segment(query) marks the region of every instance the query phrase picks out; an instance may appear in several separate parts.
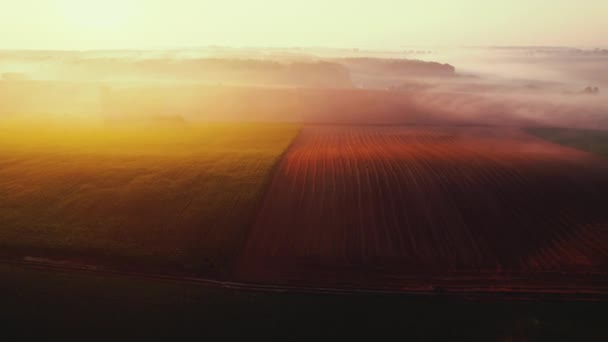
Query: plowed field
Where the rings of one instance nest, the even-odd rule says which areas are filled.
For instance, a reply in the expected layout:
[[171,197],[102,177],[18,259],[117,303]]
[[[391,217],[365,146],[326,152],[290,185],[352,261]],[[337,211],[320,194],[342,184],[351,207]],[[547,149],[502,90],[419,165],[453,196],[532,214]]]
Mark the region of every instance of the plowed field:
[[[237,277],[247,281],[300,284],[399,287],[422,276],[491,279],[568,276],[570,285],[582,280],[582,274],[602,274],[608,270],[608,168],[605,161],[591,154],[547,142],[515,128],[457,127],[311,126],[303,129],[279,165],[237,266]],[[492,286],[502,286],[502,280]]]

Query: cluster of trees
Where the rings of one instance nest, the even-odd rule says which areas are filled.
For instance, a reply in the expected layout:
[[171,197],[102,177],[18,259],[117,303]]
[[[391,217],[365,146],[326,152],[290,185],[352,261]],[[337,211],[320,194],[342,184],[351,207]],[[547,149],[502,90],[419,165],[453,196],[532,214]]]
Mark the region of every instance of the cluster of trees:
[[583,93],[588,94],[599,94],[600,91],[598,87],[587,86],[583,91]]
[[333,60],[337,63],[344,65],[354,72],[363,72],[381,75],[402,76],[423,76],[438,77],[453,76],[457,73],[455,67],[449,64],[408,59],[363,58],[344,58]]

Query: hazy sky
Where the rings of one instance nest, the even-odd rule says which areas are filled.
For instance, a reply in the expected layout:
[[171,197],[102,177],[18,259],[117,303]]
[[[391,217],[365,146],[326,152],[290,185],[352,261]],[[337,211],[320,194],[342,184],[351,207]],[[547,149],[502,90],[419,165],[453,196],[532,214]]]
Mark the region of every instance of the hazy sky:
[[0,49],[15,48],[42,49],[157,48],[203,46],[208,45],[251,46],[315,46],[397,48],[408,45],[428,46],[447,45],[529,45],[608,46],[608,0],[38,0],[37,0],[0,0]]

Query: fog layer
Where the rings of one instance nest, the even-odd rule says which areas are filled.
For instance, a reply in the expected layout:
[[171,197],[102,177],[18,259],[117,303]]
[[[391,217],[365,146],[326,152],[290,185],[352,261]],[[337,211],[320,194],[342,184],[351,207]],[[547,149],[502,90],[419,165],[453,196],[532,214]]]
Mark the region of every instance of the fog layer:
[[193,121],[294,121],[332,123],[407,124],[460,124],[575,127],[608,130],[608,50],[590,49],[515,47],[511,48],[422,49],[411,48],[398,51],[375,51],[324,49],[245,49],[211,48],[194,50],[61,52],[43,51],[0,51],[0,115],[4,117],[32,116],[91,119],[109,122],[148,120]]

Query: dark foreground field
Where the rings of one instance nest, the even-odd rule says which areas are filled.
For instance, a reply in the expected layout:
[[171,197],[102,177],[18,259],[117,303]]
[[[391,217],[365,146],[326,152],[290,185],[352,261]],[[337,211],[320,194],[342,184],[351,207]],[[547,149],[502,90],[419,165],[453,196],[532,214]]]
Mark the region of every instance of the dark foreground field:
[[312,126],[304,128],[280,164],[242,255],[237,274],[240,279],[255,282],[321,286],[436,290],[444,287],[452,289],[517,290],[571,292],[605,290],[608,261],[608,212],[604,201],[608,188],[608,163],[596,155],[550,143],[516,128],[458,127]]
[[110,335],[113,339],[131,337],[136,340],[147,338],[190,337],[287,339],[302,338],[328,339],[367,338],[371,340],[446,341],[604,341],[608,338],[604,303],[589,302],[513,301],[497,299],[471,300],[442,296],[328,295],[312,295],[292,293],[262,293],[203,287],[194,284],[160,280],[76,272],[58,272],[0,264],[0,330],[5,338],[68,336],[86,340],[102,340]]

